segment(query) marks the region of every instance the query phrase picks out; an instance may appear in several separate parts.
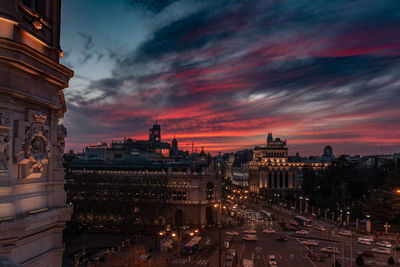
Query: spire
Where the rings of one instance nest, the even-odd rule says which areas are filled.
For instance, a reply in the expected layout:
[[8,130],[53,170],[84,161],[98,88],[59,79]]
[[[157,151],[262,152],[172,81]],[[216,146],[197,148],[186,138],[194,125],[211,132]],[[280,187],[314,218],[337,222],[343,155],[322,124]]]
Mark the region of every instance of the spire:
[[157,116],[158,114],[156,112],[156,123],[155,123],[157,126]]

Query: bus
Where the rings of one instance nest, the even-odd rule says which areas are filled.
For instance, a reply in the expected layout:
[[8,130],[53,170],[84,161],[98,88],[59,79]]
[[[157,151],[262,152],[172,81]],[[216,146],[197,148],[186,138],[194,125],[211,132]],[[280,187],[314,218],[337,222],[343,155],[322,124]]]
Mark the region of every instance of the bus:
[[195,236],[197,237],[193,237],[189,242],[185,244],[182,250],[182,253],[186,255],[190,255],[194,253],[198,250],[199,246],[199,243],[202,238],[199,236]]
[[308,219],[302,216],[295,216],[294,219],[299,225],[304,226],[312,226],[312,217],[311,217]]
[[271,213],[265,210],[260,210],[260,213],[264,216],[269,219],[271,219],[272,215],[271,217]]

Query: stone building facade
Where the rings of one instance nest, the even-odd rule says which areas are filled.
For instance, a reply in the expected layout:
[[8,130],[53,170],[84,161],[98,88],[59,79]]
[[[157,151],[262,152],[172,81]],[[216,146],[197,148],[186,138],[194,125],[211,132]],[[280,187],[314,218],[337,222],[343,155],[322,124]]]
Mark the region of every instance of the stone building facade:
[[302,182],[302,169],[306,168],[310,168],[317,171],[322,170],[327,168],[329,164],[321,162],[293,162],[288,160],[288,149],[286,144],[286,140],[282,140],[278,138],[273,139],[272,134],[269,132],[267,139],[267,144],[264,146],[259,146],[255,147],[253,155],[253,160],[249,162],[248,170],[249,168],[249,191],[258,194],[270,190],[281,190],[300,189]]
[[189,163],[175,162],[161,164],[154,164],[143,157],[138,155],[130,155],[117,161],[97,163],[82,159],[73,161],[66,164],[67,171],[65,188],[67,193],[67,200],[73,204],[74,208],[72,222],[96,226],[100,224],[104,227],[122,226],[126,225],[133,226],[169,225],[174,226],[188,225],[205,226],[216,222],[216,212],[212,206],[219,203],[221,196],[221,176],[214,170],[208,168],[198,172],[194,171]]
[[59,0],[33,0],[29,1],[4,0],[0,2],[0,253],[16,262],[26,266],[60,266],[63,252],[62,231],[71,214],[72,209],[65,205],[64,172],[62,160],[66,130],[59,122],[66,110],[63,92],[73,74],[71,70],[59,64],[59,58],[62,53],[59,43],[60,27],[60,12],[61,4]]

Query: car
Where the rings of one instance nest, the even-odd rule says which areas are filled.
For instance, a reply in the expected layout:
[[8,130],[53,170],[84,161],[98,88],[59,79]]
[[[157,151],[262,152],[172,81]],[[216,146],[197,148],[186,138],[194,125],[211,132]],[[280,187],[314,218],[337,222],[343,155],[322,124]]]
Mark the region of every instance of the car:
[[243,259],[242,262],[242,266],[245,267],[253,267],[254,265],[253,260],[247,259]]
[[358,239],[357,241],[359,244],[366,245],[371,245],[371,242],[367,240],[362,239]]
[[376,253],[383,254],[387,254],[387,255],[391,254],[391,250],[389,249],[387,249],[379,247],[380,248],[372,248],[371,251]]
[[243,232],[246,234],[255,234],[256,232],[256,230],[252,229],[248,229]]
[[315,230],[320,231],[325,231],[326,229],[324,226],[320,225],[321,226],[317,226],[315,229]]
[[295,232],[296,234],[301,235],[307,235],[310,233],[308,231],[304,230],[299,230]]
[[320,251],[327,253],[333,253],[338,254],[340,253],[338,248],[336,247],[325,247],[320,249],[322,250]]
[[257,241],[257,236],[253,234],[245,234],[242,238],[243,240],[250,241]]
[[368,251],[370,250],[366,251],[358,252],[359,255],[366,257],[371,257],[375,256],[375,253],[372,251]]
[[376,245],[380,247],[389,248],[393,247],[392,246],[392,244],[390,242],[386,241],[378,241],[380,242],[376,242]]
[[271,254],[270,256],[269,254],[269,266],[277,266],[278,264],[277,265],[277,260],[275,256],[276,255]]
[[282,236],[275,239],[278,241],[287,241],[288,240],[286,236]]
[[345,230],[341,231],[337,234],[344,236],[350,236],[353,234],[349,231]]
[[228,266],[230,267],[234,265],[235,261],[235,256],[230,254],[228,254],[227,256],[226,254],[225,261],[225,267],[229,267]]
[[232,256],[236,257],[237,253],[236,249],[232,248],[233,249],[229,249],[228,252],[229,255],[234,255]]
[[309,252],[307,255],[314,261],[321,262],[325,260],[328,256],[326,254],[322,254]]
[[240,233],[233,231],[229,231],[231,232],[226,232],[226,235],[231,236],[238,236],[239,234]]
[[273,233],[277,232],[273,229],[265,229],[261,232],[266,233],[268,234],[269,233]]
[[316,241],[312,240],[304,240],[306,241],[301,241],[302,244],[308,246],[314,246],[314,247],[318,246],[318,243]]
[[372,242],[374,242],[374,237],[370,236],[364,236],[357,238],[360,239],[366,240]]

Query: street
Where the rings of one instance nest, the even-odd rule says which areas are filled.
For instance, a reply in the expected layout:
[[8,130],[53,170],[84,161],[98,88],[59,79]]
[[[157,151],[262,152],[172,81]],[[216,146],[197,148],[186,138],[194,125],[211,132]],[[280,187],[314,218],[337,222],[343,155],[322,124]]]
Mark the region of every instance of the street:
[[[273,254],[276,258],[279,266],[283,267],[302,266],[312,266],[331,267],[334,261],[334,257],[342,266],[356,266],[355,260],[359,252],[368,251],[377,246],[373,245],[363,245],[358,243],[356,239],[360,236],[353,232],[351,236],[339,235],[339,229],[331,224],[322,221],[314,222],[314,226],[308,227],[298,227],[309,232],[305,235],[294,234],[296,232],[283,231],[279,223],[284,224],[293,221],[293,215],[272,209],[266,209],[272,213],[277,220],[269,221],[254,221],[247,218],[244,225],[228,227],[223,228],[221,242],[227,238],[226,232],[231,231],[239,232],[239,236],[233,236],[230,242],[230,249],[236,249],[237,256],[233,266],[241,267],[244,258],[252,261],[254,267],[262,267],[269,266],[269,256]],[[207,250],[202,252],[198,252],[190,256],[178,257],[172,260],[168,266],[174,267],[183,266],[219,266],[218,259],[218,232],[215,228],[203,233],[212,239],[213,245]],[[388,259],[390,255],[384,255],[376,253],[371,257],[363,257],[365,264],[372,266],[387,266]],[[247,229],[256,229],[257,241],[246,241],[242,239]],[[312,261],[308,255],[310,250],[318,255],[328,255],[322,262]],[[323,253],[320,248],[337,247],[338,251],[336,255]],[[303,244],[302,241],[313,240],[317,242],[317,246],[311,248]],[[225,256],[228,250],[227,248],[222,248],[221,257],[221,266],[225,266]],[[256,211],[262,209],[254,204],[246,203],[247,207],[251,206]],[[275,233],[262,233],[263,229],[274,229]],[[319,225],[325,226],[326,230],[320,231],[315,228]],[[279,241],[275,239],[285,236],[288,241]],[[392,248],[391,252],[393,257],[396,251]]]

